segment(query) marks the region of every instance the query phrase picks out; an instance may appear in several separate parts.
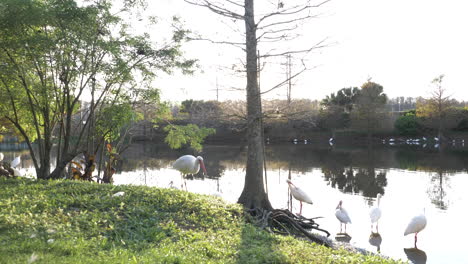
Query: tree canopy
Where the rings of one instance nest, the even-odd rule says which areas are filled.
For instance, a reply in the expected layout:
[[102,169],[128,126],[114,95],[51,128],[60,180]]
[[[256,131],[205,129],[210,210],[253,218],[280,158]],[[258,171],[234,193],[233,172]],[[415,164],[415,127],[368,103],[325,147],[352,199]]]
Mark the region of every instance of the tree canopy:
[[[117,108],[125,109],[124,104],[131,102],[133,91],[150,83],[158,71],[170,71],[176,68],[188,70],[193,66],[195,61],[183,59],[181,45],[184,40],[185,31],[179,28],[173,31],[173,37],[167,42],[155,43],[147,32],[138,36],[122,18],[127,10],[113,11],[112,1],[104,0],[77,2],[73,0],[56,1],[52,0],[5,0],[0,3],[0,86],[0,114],[11,123],[28,144],[38,178],[56,178],[60,177],[65,165],[79,153],[89,151],[89,147],[106,135],[105,131],[100,131],[100,136],[95,133],[96,126],[105,127],[106,121],[99,118],[108,118],[108,114],[97,114],[104,109],[110,107],[107,111],[115,112]],[[58,143],[57,167],[50,174],[50,154],[53,143]],[[128,115],[114,118],[129,119]],[[33,142],[37,144],[37,150],[31,146]]]

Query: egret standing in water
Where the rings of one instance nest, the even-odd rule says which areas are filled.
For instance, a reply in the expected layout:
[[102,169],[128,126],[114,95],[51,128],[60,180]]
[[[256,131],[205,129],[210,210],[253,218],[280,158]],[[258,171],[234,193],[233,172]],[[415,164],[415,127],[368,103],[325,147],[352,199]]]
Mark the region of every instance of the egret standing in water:
[[[200,168],[201,167],[205,175],[206,174],[207,174],[203,159],[201,156],[195,157],[191,155],[185,155],[180,157],[174,162],[173,167],[174,169],[178,170],[181,174],[183,180],[185,183],[185,176],[191,174],[195,174],[199,172]],[[185,184],[185,188],[187,191],[186,182]]]
[[340,234],[342,231],[342,227],[343,223],[345,227],[345,235],[346,233],[346,226],[347,224],[351,224],[351,220],[347,212],[342,206],[342,202],[341,200],[336,208],[335,215],[340,222]]
[[377,205],[371,208],[369,214],[371,221],[371,231],[372,231],[374,223],[376,224],[376,233],[378,233],[378,222],[381,217],[382,212],[379,206],[380,204],[380,200],[382,195],[379,192],[377,195]]
[[313,204],[312,199],[301,189],[292,183],[291,180],[287,179],[286,181],[287,181],[289,188],[293,197],[299,201],[300,201],[300,210],[299,215],[303,214],[302,213],[302,202],[308,203],[309,204]]
[[415,240],[414,245],[416,249],[417,238],[417,234],[423,230],[426,226],[427,222],[427,220],[424,212],[423,214],[421,214],[412,218],[407,227],[404,233],[405,236],[409,234],[414,233],[415,235]]

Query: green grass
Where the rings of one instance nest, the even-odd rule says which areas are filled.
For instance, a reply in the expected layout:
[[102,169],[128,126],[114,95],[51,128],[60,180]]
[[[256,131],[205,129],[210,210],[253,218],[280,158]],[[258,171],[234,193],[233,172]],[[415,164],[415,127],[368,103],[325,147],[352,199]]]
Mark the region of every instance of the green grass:
[[[35,181],[24,179],[0,179],[0,263],[27,263],[32,260],[36,263],[397,263],[392,260],[352,253],[344,250],[334,250],[291,237],[270,234],[244,221],[241,206],[228,204],[217,198],[170,189],[163,189],[141,186],[117,186],[71,181]],[[125,195],[121,197],[112,197],[113,193],[124,191]]]

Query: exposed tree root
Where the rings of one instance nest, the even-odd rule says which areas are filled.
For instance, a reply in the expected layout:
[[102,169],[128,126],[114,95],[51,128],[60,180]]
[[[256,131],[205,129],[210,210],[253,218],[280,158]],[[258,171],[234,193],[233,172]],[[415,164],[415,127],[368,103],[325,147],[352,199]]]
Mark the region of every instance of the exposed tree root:
[[286,235],[291,235],[299,237],[305,237],[311,241],[328,247],[332,247],[332,243],[325,237],[308,232],[313,229],[325,233],[327,237],[331,235],[329,232],[318,227],[320,226],[314,220],[322,217],[308,218],[295,215],[288,210],[284,209],[263,210],[263,209],[258,208],[247,210],[247,211],[253,218],[257,225],[269,232]]

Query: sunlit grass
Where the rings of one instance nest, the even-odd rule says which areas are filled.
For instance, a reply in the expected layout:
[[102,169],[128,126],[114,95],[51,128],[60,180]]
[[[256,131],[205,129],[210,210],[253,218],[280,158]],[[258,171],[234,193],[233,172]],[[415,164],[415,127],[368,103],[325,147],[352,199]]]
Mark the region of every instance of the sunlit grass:
[[[24,179],[10,179],[0,178],[0,259],[0,263],[117,263],[396,263],[376,256],[366,256],[342,250],[333,250],[294,238],[275,235],[265,232],[244,221],[241,206],[234,204],[227,204],[217,198],[170,189],[163,189],[140,186],[117,186],[68,181],[35,181]],[[112,195],[121,191],[126,193],[118,198]]]

